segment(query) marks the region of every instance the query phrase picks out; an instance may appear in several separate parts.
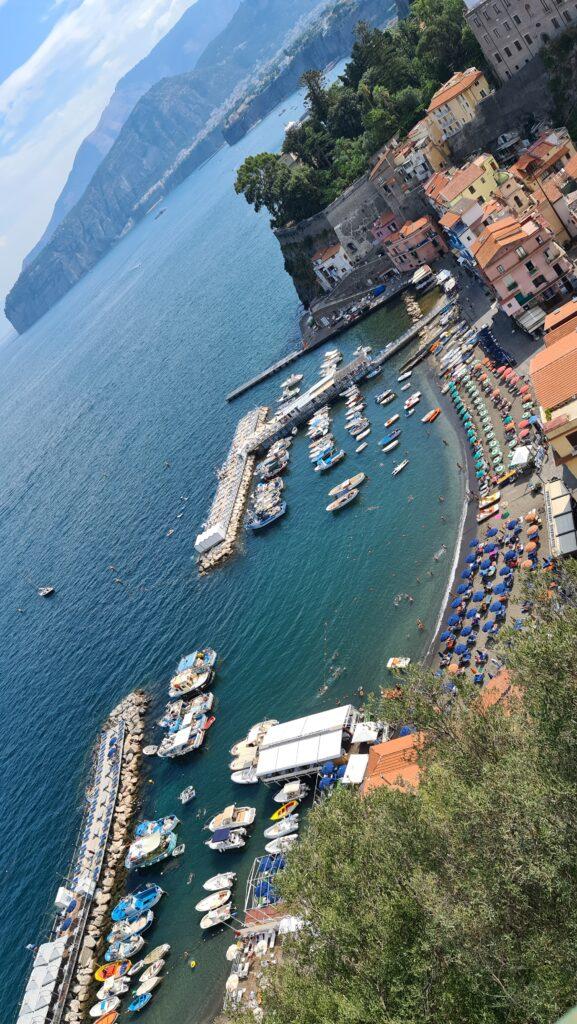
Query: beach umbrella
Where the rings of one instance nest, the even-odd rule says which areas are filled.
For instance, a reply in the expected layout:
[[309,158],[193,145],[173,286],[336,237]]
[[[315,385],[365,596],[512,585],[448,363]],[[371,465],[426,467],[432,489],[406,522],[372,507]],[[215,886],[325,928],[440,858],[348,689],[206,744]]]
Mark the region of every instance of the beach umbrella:
[[499,575],[503,577],[505,577],[511,575],[512,571],[510,567],[508,566],[503,566],[499,571]]
[[459,655],[466,653],[468,649],[466,645],[464,644],[458,644],[455,648],[455,653]]
[[[225,987],[226,991],[230,993],[234,992],[237,990],[240,983],[239,975],[233,972],[228,978],[226,982]],[[256,954],[256,948],[255,951]]]
[[490,606],[490,611],[494,613],[499,613],[503,611],[503,607],[501,603],[498,601],[494,601]]
[[451,631],[447,630],[445,630],[440,634],[440,638],[439,638],[441,642],[444,642],[450,639],[454,639],[454,635]]
[[461,631],[460,635],[463,636],[467,637],[472,634],[472,628],[469,626],[465,626]]
[[448,618],[447,622],[449,626],[454,626],[459,624],[460,622],[460,617],[456,615],[452,615]]
[[507,589],[505,585],[506,584],[501,583],[494,587],[494,594],[502,595],[507,593]]
[[471,569],[467,568],[462,571],[461,576],[462,579],[470,579],[472,575],[472,573]]
[[460,594],[464,594],[469,588],[470,587],[466,584],[462,583],[457,588],[457,593]]
[[466,619],[473,619],[477,613],[477,609],[471,608],[467,611],[466,615]]
[[451,608],[454,609],[459,608],[462,602],[461,598],[456,598],[451,604]]
[[527,419],[523,419],[518,423],[518,427],[521,429],[527,428],[530,424],[530,421]]
[[490,558],[486,558],[481,561],[480,565],[481,569],[485,570],[490,568],[492,564]]
[[531,541],[525,545],[525,552],[529,553],[533,552],[537,550],[537,544],[533,541]]
[[476,537],[469,542],[469,547],[472,548],[476,547],[479,545],[479,541]]
[[448,667],[447,671],[452,674],[455,674],[459,672],[459,668],[458,664],[454,663],[451,663]]
[[508,550],[504,555],[504,561],[508,561],[517,557],[517,552],[513,550]]
[[527,394],[529,391],[529,386],[527,385],[523,385],[519,390],[519,394],[522,395]]
[[481,479],[486,475],[484,471],[482,471],[478,470],[475,475],[477,479]]
[[531,523],[535,521],[536,519],[536,513],[532,511],[525,515],[525,522]]
[[519,520],[517,519],[513,519],[508,522],[507,527],[508,530],[513,530],[518,524]]
[[489,538],[497,535],[498,531],[498,529],[494,527],[490,529],[487,532],[486,536]]
[[472,599],[475,602],[479,602],[483,600],[484,596],[485,596],[483,591],[482,590],[478,590],[473,594]]
[[523,440],[524,439],[525,439],[529,436],[530,432],[530,430],[526,428],[519,431],[519,438]]
[[495,620],[488,620],[483,626],[482,628],[483,632],[487,633],[491,631],[495,626],[496,624]]
[[234,943],[228,947],[225,954],[226,960],[230,962],[234,960],[237,956],[241,949],[240,945]]
[[505,425],[510,424],[512,421],[512,417],[508,414],[506,415],[503,421]]
[[526,559],[521,563],[521,567],[524,569],[532,569],[534,568],[534,564],[530,559]]
[[539,533],[539,528],[537,524],[528,527],[527,530],[527,535],[530,537],[534,537],[538,535]]

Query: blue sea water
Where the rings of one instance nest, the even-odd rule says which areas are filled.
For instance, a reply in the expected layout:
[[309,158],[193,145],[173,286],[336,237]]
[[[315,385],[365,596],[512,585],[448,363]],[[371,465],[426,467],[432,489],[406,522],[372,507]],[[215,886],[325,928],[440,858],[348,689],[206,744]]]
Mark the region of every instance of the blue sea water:
[[[88,752],[103,719],[118,700],[137,685],[150,689],[156,715],[166,700],[166,684],[178,657],[203,643],[219,650],[216,722],[202,751],[185,764],[146,763],[142,810],[148,814],[178,811],[177,793],[192,781],[199,799],[182,812],[186,854],[162,875],[166,891],[150,941],[173,944],[167,977],[145,1015],[150,1024],[207,1020],[221,1008],[229,931],[201,936],[195,909],[205,877],[228,868],[240,872],[235,903],[241,908],[248,866],[263,847],[262,831],[273,808],[267,793],[230,784],[227,751],[254,721],[270,716],[282,719],[343,702],[361,685],[368,693],[387,679],[385,660],[392,654],[422,655],[434,626],[445,589],[462,507],[462,482],[455,470],[459,442],[444,416],[427,429],[417,415],[402,421],[402,444],[394,455],[383,456],[377,446],[385,420],[400,403],[381,410],[371,398],[396,378],[394,365],[366,389],[373,428],[366,451],[358,456],[343,428],[344,408],[335,412],[335,431],[346,447],[347,459],[329,476],[312,473],[304,436],[296,440],[286,481],[287,516],[266,533],[244,538],[240,553],[218,572],[199,580],[192,560],[193,542],[214,493],[216,467],[222,462],[239,415],[253,404],[277,399],[278,379],[228,406],[223,395],[289,349],[297,337],[298,301],[265,216],[256,216],[231,188],[236,168],[247,153],[280,146],[283,125],[302,111],[302,96],[295,96],[234,148],[223,150],[167,200],[165,216],[147,219],[27,335],[0,348],[0,559],[2,614],[0,629],[2,815],[0,819],[0,863],[3,903],[0,919],[0,1000],[2,1020],[11,1021],[31,961],[24,945],[39,938],[73,844],[81,810]],[[258,805],[258,821],[245,851],[234,856],[211,853],[203,844],[205,818],[232,800]],[[362,341],[379,347],[409,324],[400,302],[353,329],[337,343],[347,355]],[[357,503],[336,518],[324,512],[329,487],[358,468],[370,476]],[[437,403],[423,366],[413,376],[424,397],[420,410]],[[316,378],[322,349],[299,362],[308,383]],[[389,470],[406,449],[411,463],[396,480]],[[39,600],[33,585],[50,583],[58,589],[52,600]],[[414,604],[392,604],[398,592],[414,595]],[[432,560],[443,542],[449,549],[445,559]],[[151,713],[149,739],[157,738]]]

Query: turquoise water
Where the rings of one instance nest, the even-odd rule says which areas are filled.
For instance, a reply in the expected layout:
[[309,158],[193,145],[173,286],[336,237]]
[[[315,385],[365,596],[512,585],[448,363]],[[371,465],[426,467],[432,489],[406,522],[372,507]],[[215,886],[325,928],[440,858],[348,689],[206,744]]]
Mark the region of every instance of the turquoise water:
[[[241,553],[218,572],[199,580],[191,560],[194,539],[214,493],[215,468],[222,462],[239,415],[256,402],[275,401],[279,381],[273,380],[229,407],[223,394],[288,350],[297,335],[298,302],[264,215],[257,217],[232,190],[234,171],[247,153],[280,146],[283,125],[303,108],[297,96],[233,149],[224,150],[169,198],[163,218],[146,221],[25,337],[0,349],[0,555],[2,581],[0,750],[3,790],[0,842],[4,905],[0,921],[2,1020],[10,1020],[29,966],[25,944],[38,938],[71,849],[80,815],[87,753],[108,710],[135,685],[149,688],[158,711],[165,702],[167,681],[179,656],[206,642],[220,651],[216,721],[204,749],[184,765],[146,762],[143,810],[148,814],[178,810],[176,796],[185,783],[194,782],[200,797],[181,814],[186,853],[163,877],[166,891],[150,941],[173,943],[168,976],[145,1015],[150,1024],[207,1020],[221,1005],[230,931],[200,937],[195,909],[203,879],[219,870],[238,869],[237,905],[242,906],[244,881],[253,857],[260,852],[270,797],[254,788],[231,786],[228,749],[255,721],[270,715],[280,719],[334,705],[362,686],[369,692],[385,679],[384,663],[391,654],[421,655],[430,635],[417,630],[417,618],[433,629],[449,573],[450,557],[432,561],[442,542],[453,546],[461,513],[461,483],[453,472],[458,440],[444,416],[427,430],[417,415],[402,422],[402,444],[394,455],[383,456],[376,444],[395,405],[382,410],[368,398],[373,430],[367,450],[358,456],[343,429],[344,408],[335,413],[335,430],[349,452],[341,467],[319,479],[309,465],[304,437],[296,440],[286,481],[287,515],[268,532],[244,539]],[[258,805],[259,816],[249,844],[239,856],[208,852],[198,811],[215,812],[233,799]],[[362,341],[380,346],[408,326],[404,306],[388,307],[338,341],[348,354]],[[359,467],[370,475],[357,504],[333,519],[324,512],[329,487]],[[434,404],[434,390],[421,367],[413,377],[425,396],[420,409]],[[55,584],[58,594],[51,601],[38,600],[31,582]],[[315,378],[323,350],[299,363],[309,382]],[[407,449],[411,465],[395,480],[389,475],[397,455]],[[374,396],[396,377],[393,366],[365,390]],[[397,592],[412,592],[415,604],[392,605]],[[188,969],[185,953],[199,961],[195,973]],[[184,518],[175,519],[186,495]]]

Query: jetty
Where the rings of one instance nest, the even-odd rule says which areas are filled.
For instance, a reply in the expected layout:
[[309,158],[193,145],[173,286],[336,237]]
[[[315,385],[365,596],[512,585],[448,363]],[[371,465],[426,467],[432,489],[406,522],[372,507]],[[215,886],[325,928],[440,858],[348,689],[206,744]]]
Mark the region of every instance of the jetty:
[[202,531],[196,538],[195,549],[199,553],[198,566],[201,575],[217,565],[233,552],[250,490],[256,460],[253,439],[265,421],[268,411],[265,406],[249,411],[239,422],[227,458],[218,472],[218,487],[209,514]]
[[94,997],[94,974],[105,918],[121,872],[124,873],[123,854],[127,835],[136,807],[139,783],[139,762],[148,697],[143,691],[136,691],[124,699],[112,712],[103,727],[93,753],[91,769],[80,830],[67,874],[59,888],[54,902],[55,910],[45,941],[36,947],[31,973],[21,1000],[17,1021],[48,1024],[81,1024]]

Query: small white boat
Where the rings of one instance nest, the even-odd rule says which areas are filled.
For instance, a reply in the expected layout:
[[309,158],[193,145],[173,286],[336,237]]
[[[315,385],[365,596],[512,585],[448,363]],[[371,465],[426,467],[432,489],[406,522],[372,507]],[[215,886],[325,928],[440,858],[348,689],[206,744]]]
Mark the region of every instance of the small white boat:
[[383,446],[382,452],[387,453],[393,450],[398,446],[400,442],[399,439],[396,439],[384,447]]
[[412,385],[411,385],[410,381],[402,386],[400,390],[402,391],[406,391],[410,389]]
[[89,1012],[89,1016],[93,1018],[98,1018],[109,1012],[116,1010],[120,1005],[120,999],[116,996],[112,996],[99,1001],[90,1008]]
[[160,958],[147,968],[140,977],[140,983],[146,982],[160,974],[165,964],[165,959]]
[[145,956],[141,962],[143,966],[149,966],[154,963],[159,959],[165,957],[169,952],[171,948],[169,944],[161,944],[152,950]]
[[184,853],[186,848],[185,843],[181,843],[176,845],[172,853],[172,857],[176,858],[180,856]]
[[409,379],[410,379],[411,375],[412,375],[412,371],[408,371],[398,376],[397,381],[400,383]]
[[135,996],[141,996],[145,994],[150,992],[160,984],[163,978],[158,976],[155,976],[146,981],[143,981],[138,987],[135,992]]
[[195,909],[203,913],[209,911],[214,910],[227,903],[231,898],[231,890],[227,888],[212,893],[204,898],[196,904]]
[[196,794],[196,789],[192,785],[187,787],[180,792],[179,798],[180,802],[184,805],[190,802],[195,798]]
[[98,999],[101,1000],[114,996],[119,996],[125,994],[129,989],[128,981],[123,977],[119,978],[113,977],[106,980],[97,992]]
[[246,829],[240,828],[233,831],[229,829],[218,829],[205,843],[209,848],[221,852],[226,852],[230,850],[242,848],[246,842]]
[[211,819],[206,827],[213,833],[223,829],[228,829],[232,830],[250,826],[254,821],[256,813],[256,808],[247,806],[243,807],[238,807],[233,804],[227,806],[222,812],[216,815]]
[[231,774],[231,781],[238,784],[247,785],[258,783],[258,777],[256,771],[256,767],[250,767],[252,768],[247,768],[241,771],[236,771]]
[[236,872],[225,872],[213,876],[203,883],[203,888],[207,891],[212,892],[232,887],[236,878]]
[[386,666],[389,671],[401,671],[407,668],[410,664],[411,659],[408,657],[392,657],[387,660]]
[[366,429],[361,433],[357,435],[357,440],[361,441],[368,436],[371,432],[371,428],[370,427]]
[[299,827],[299,818],[298,813],[292,814],[268,827],[264,832],[264,837],[268,839],[278,838],[292,833],[298,831]]
[[394,476],[398,475],[409,463],[409,459],[405,459],[394,468],[391,475]]
[[366,449],[368,442],[364,441],[366,442],[361,443],[355,450],[356,453],[359,453]]
[[[273,798],[274,802],[281,804],[287,803],[289,801],[295,799],[300,801],[309,793],[310,787],[302,781],[298,780],[287,782],[284,787],[275,794]],[[333,490],[329,493],[332,497]],[[357,486],[356,483],[352,485]]]
[[205,930],[214,927],[227,921],[232,916],[232,910],[230,905],[226,905],[210,912],[203,917],[200,922],[200,929]]
[[265,849],[266,852],[274,855],[287,852],[298,840],[298,834],[290,834],[273,840],[266,844]]

